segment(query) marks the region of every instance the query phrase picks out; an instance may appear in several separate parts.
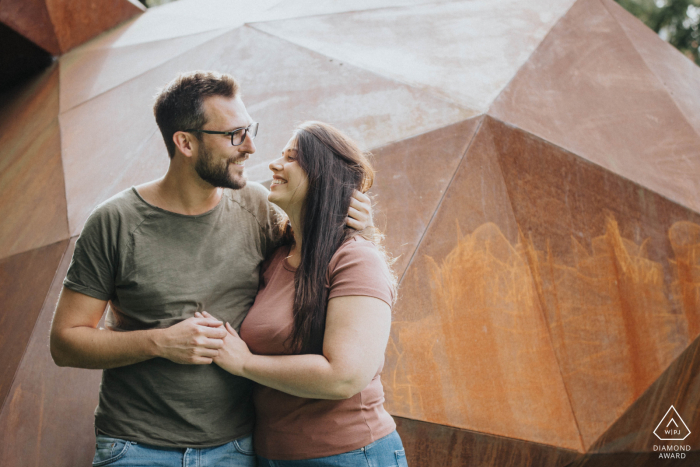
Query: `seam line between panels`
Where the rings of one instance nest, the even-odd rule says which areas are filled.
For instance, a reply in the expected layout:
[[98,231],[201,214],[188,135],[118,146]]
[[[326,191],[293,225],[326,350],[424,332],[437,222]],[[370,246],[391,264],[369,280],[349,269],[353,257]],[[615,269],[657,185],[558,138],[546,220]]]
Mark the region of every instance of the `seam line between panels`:
[[579,456],[585,454],[572,449],[562,447],[519,438],[515,438],[496,434],[493,433],[481,432],[451,425],[445,425],[438,423],[417,419],[401,415],[392,415],[393,417],[423,424],[471,434],[478,436],[492,437],[494,438],[517,442],[521,442],[526,444],[540,446],[553,449],[555,450],[568,452]]
[[[306,15],[283,17],[269,20],[253,21],[249,23],[244,23],[247,25],[269,23],[287,21],[292,21],[298,19],[302,19],[329,16],[338,16],[348,14],[354,14],[368,12],[374,12],[384,10],[409,9],[409,8],[433,5],[437,5],[451,3],[467,3],[471,0],[453,0],[452,2],[444,1],[428,1],[419,3],[404,5],[382,6],[374,8],[359,9],[324,13],[317,13]],[[280,1],[266,10],[268,12],[282,3],[286,0],[280,0]]]
[[461,157],[459,163],[450,178],[450,180],[434,211],[414,250],[399,281],[399,286],[403,281],[405,276],[410,268],[419,249],[425,237],[429,231],[443,203],[444,199],[449,191],[456,176],[464,163],[467,154],[478,134],[486,117],[481,117],[480,121],[479,121],[471,139]]
[[[533,268],[529,256],[527,256],[528,268],[539,303],[541,316],[547,328],[547,336],[557,365],[557,369],[560,376],[560,380],[568,400],[571,413],[578,436],[581,448],[581,453],[585,453],[586,449],[578,419],[574,410],[571,394],[563,376],[562,363],[555,349],[550,323],[545,312],[545,305],[536,282]],[[498,155],[497,160],[500,171],[504,181],[511,211],[515,219],[518,230],[518,236],[524,238],[524,234],[521,232],[516,212],[513,208],[511,190],[503,175],[504,171],[500,155]],[[500,123],[507,127],[511,126],[489,115],[485,117]],[[512,127],[522,131],[526,131],[516,127]]]
[[677,200],[673,199],[623,175],[603,166],[580,155],[568,149],[537,134],[524,129],[517,125],[503,120],[487,112],[484,116],[499,122],[509,128],[513,128],[521,131],[525,133],[530,137],[554,147],[575,158],[579,163],[588,164],[616,177],[636,187],[647,191],[659,197],[696,215],[700,214],[700,210],[696,210]]
[[[131,45],[126,47],[137,47],[146,44],[152,44],[166,42],[174,39],[178,39],[186,37],[190,37],[215,31],[220,31],[220,33],[203,42],[183,51],[163,62],[123,81],[118,84],[95,95],[69,108],[62,110],[60,108],[60,94],[59,97],[59,116],[78,108],[91,101],[122,86],[123,85],[132,81],[169,63],[185,54],[221,37],[223,35],[237,28],[219,28],[208,31],[180,36]],[[103,48],[108,50],[110,48]],[[60,75],[59,82],[60,84]]]
[[[608,453],[599,451],[600,448],[607,444],[600,444],[604,441],[604,437],[608,434],[615,424],[629,413],[631,413],[634,407],[647,395],[653,400],[657,400],[663,398],[666,387],[659,383],[674,365],[681,365],[684,360],[692,362],[700,356],[700,345],[696,345],[700,339],[700,335],[688,343],[690,344],[675,358],[669,364],[662,372],[638,398],[609,426],[606,429],[591,445],[592,450],[586,454],[599,455],[604,455]],[[684,385],[689,383],[690,372],[687,377],[682,377],[675,381],[680,381],[679,387]],[[694,345],[696,346],[693,352],[688,351]],[[631,452],[648,453],[645,451],[633,451]],[[679,405],[677,402],[672,405]],[[681,374],[686,373],[684,370]]]
[[7,394],[0,408],[0,416],[2,416],[10,398],[11,398],[11,392],[15,381],[24,361],[26,354],[28,348],[35,331],[43,310],[46,305],[52,286],[53,286],[62,263],[70,246],[70,243],[73,237],[62,240],[46,246],[54,245],[57,243],[67,242],[64,250],[59,260],[53,277],[45,294],[45,296],[35,322],[26,345],[23,351],[17,367],[12,377]]
[[63,160],[63,126],[61,122],[60,98],[61,94],[61,62],[57,60],[58,74],[58,80],[57,89],[59,101],[58,104],[58,111],[55,118],[58,128],[59,144],[60,172],[62,177],[63,187],[63,192],[65,204],[65,223],[69,240],[71,239],[70,230],[70,223],[68,205],[67,180]]
[[491,103],[488,110],[484,113],[490,114],[495,103],[503,93],[518,76],[521,70],[529,63],[533,56],[539,49],[540,47],[551,34],[553,29],[559,24],[577,2],[582,0],[574,0],[568,8],[552,25],[547,32],[537,44],[520,67],[516,70],[508,81],[505,86],[503,86],[498,94]]
[[434,91],[429,87],[415,84],[404,81],[392,76],[385,75],[376,70],[364,67],[363,65],[357,64],[351,61],[343,60],[292,41],[288,39],[257,28],[254,24],[264,24],[262,23],[246,23],[244,26],[252,29],[257,32],[264,34],[320,56],[330,59],[336,60],[340,63],[345,63],[359,70],[376,76],[382,79],[403,85],[422,93],[432,98],[460,109],[469,112],[474,112],[474,114],[464,118],[460,121],[474,118],[485,113],[485,111],[476,109],[471,109],[466,107],[460,103],[450,100]]
[[687,125],[691,128],[696,135],[700,138],[700,134],[694,126],[690,124],[688,117],[679,106],[671,91],[664,82],[653,70],[649,65],[647,61],[637,48],[625,29],[610,11],[605,1],[599,0],[601,5],[618,28],[622,33],[636,54],[641,60],[648,71],[659,83],[661,87],[666,93],[668,97],[685,120]]

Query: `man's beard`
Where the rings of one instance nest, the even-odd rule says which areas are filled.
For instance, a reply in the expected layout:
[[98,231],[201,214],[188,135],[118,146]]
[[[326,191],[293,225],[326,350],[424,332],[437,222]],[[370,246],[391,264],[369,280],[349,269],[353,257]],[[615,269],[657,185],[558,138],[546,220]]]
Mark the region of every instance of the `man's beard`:
[[215,187],[228,188],[236,190],[245,187],[247,181],[244,175],[237,177],[232,177],[228,169],[233,160],[228,160],[225,164],[216,166],[211,153],[206,146],[201,145],[199,155],[194,167],[197,174],[205,181]]

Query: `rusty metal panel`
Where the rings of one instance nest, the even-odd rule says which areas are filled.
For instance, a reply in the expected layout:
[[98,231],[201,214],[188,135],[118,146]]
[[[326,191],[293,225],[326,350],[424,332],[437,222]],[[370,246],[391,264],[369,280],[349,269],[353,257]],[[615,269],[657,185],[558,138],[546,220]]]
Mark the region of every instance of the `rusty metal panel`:
[[[700,119],[697,104],[697,87],[691,84],[700,82],[696,65],[691,73],[688,64],[680,67],[679,55],[668,43],[652,52],[652,56],[670,55],[657,68],[672,65],[663,75],[672,74],[677,75],[671,88],[654,73],[620,24],[605,6],[613,2],[595,0],[579,0],[553,28],[537,50],[495,102],[489,113],[497,118],[530,132],[696,211],[700,211],[700,160],[697,156],[700,145],[700,134],[697,130]],[[683,112],[676,101],[686,101]],[[689,121],[696,121],[695,130]]]
[[2,0],[0,3],[0,22],[4,23],[46,51],[54,55],[59,55],[61,52],[52,22],[47,9],[45,0]]
[[485,126],[493,136],[515,215],[521,231],[558,360],[584,442],[587,449],[660,375],[700,332],[700,298],[691,292],[698,278],[684,277],[688,262],[700,252],[700,215],[630,181],[528,134],[488,118]]
[[463,158],[481,120],[481,118],[468,120],[373,150],[373,160],[376,173],[376,180],[371,190],[372,194],[376,195],[374,208],[374,222],[386,235],[386,248],[397,260],[394,266],[394,270],[400,278],[406,269],[433,216],[452,178]]
[[401,297],[397,303],[384,373],[388,408],[396,415],[583,452],[582,442],[553,347],[524,246],[518,240],[517,225],[492,132],[484,123],[477,133],[410,265],[401,285]]
[[0,217],[4,220],[0,224],[0,258],[68,239],[67,215],[58,119],[58,66],[54,66],[27,83],[6,93],[4,101],[0,107],[0,200]]
[[[700,392],[697,388],[700,384],[700,337],[695,340],[618,420],[601,436],[596,441],[590,451],[596,453],[627,452],[641,452],[652,450],[654,446],[669,446],[676,445],[691,446],[693,459],[700,462],[700,432],[694,428],[700,424]],[[654,433],[672,406],[691,431],[690,435],[681,442],[660,440]],[[657,452],[653,457],[656,461],[660,462]]]
[[97,404],[98,389],[101,379],[101,371],[57,367],[51,359],[48,343],[49,330],[54,310],[74,248],[75,237],[66,248],[66,242],[61,243],[61,252],[65,252],[57,270],[51,269],[52,282],[47,294],[42,294],[43,304],[8,396],[0,414],[0,465],[7,467],[21,467],[32,465],[70,467],[90,465],[94,450],[93,412]]
[[0,382],[0,408],[4,404],[21,360],[26,348],[59,263],[69,242],[63,241],[0,260],[0,301],[2,308],[0,315]]
[[412,467],[453,467],[476,466],[558,467],[563,467],[581,456],[578,452],[521,440],[496,436],[398,417],[395,417],[398,432],[402,439],[408,463]]

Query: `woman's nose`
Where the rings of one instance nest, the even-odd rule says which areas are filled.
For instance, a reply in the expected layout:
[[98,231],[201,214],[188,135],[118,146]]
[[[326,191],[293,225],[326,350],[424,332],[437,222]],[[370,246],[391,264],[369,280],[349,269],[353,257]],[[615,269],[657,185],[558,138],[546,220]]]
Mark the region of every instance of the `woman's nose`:
[[277,159],[272,161],[269,165],[269,169],[274,172],[282,170],[281,157]]

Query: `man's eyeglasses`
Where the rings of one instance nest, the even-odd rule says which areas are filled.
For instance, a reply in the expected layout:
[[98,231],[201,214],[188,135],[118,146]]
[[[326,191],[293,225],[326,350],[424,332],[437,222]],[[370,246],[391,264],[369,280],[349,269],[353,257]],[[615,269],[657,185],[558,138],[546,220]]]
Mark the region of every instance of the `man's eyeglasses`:
[[181,130],[187,132],[196,132],[210,134],[214,134],[231,135],[231,144],[234,146],[238,146],[242,144],[245,140],[247,134],[249,134],[251,140],[254,140],[257,134],[259,123],[255,122],[250,125],[246,127],[237,128],[233,130],[224,132],[220,131],[213,131],[197,129],[193,129]]

